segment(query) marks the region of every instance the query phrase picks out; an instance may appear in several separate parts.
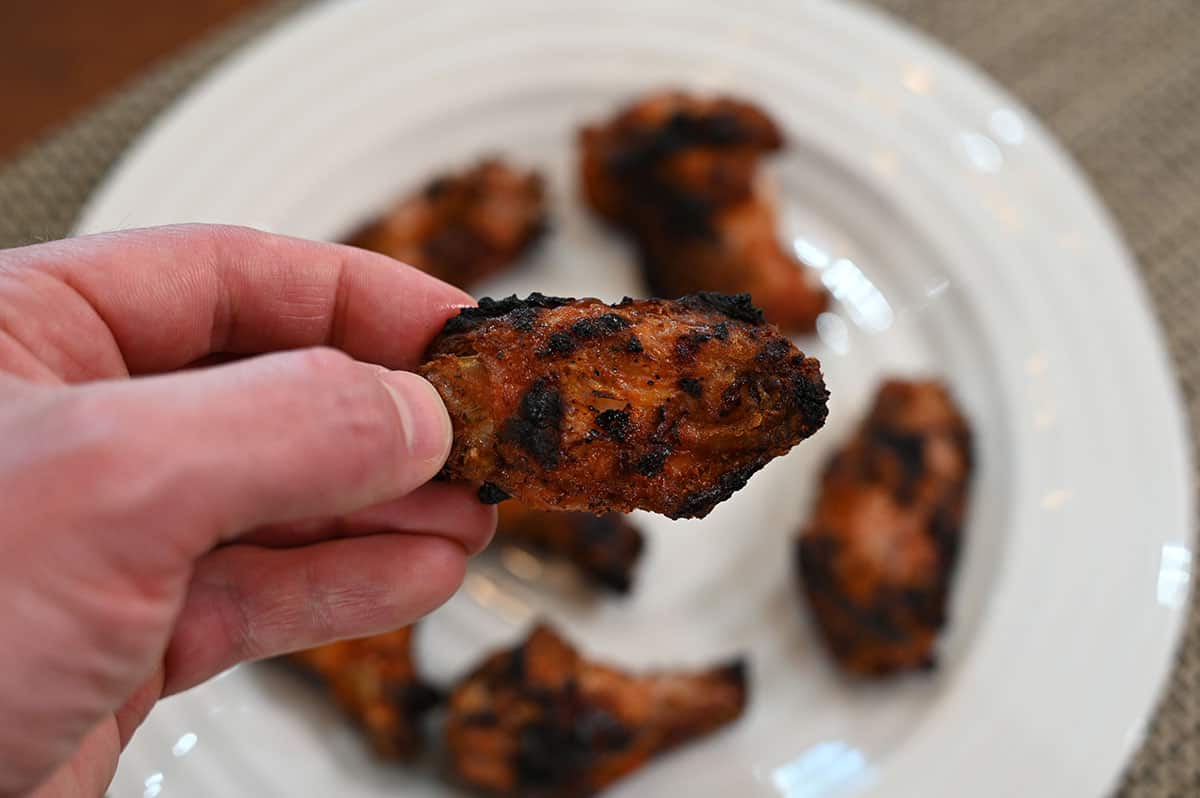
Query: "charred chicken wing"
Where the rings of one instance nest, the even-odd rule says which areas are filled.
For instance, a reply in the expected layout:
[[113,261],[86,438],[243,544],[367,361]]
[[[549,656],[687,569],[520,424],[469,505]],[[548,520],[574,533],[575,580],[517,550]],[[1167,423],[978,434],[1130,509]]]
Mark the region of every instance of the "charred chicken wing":
[[527,299],[484,300],[449,320],[419,370],[437,389],[448,407],[455,431],[454,442],[443,476],[452,479],[481,481],[480,498],[490,503],[513,497],[532,508],[604,512],[645,509],[676,518],[702,517],[744,485],[754,472],[818,430],[826,418],[828,396],[817,360],[803,356],[746,297],[704,293],[675,300],[626,300],[611,306],[595,299],[570,300],[533,294]]
[[969,430],[946,389],[936,382],[895,381],[884,383],[869,414],[850,443],[828,464],[814,514],[799,542],[798,557],[805,590],[819,629],[843,669],[862,676],[877,676],[915,668],[932,667],[935,638],[945,622],[948,592],[959,546],[972,461]]
[[529,509],[515,500],[500,505],[497,540],[512,542],[567,559],[589,578],[601,586],[622,593],[628,592],[632,585],[632,572],[644,548],[643,534],[621,513],[609,513],[599,516],[577,512],[550,512]]
[[410,758],[420,749],[419,723],[421,716],[437,702],[439,694],[421,681],[417,673],[411,650],[413,627],[409,626],[391,632],[360,639],[341,641],[290,655],[290,662],[318,678],[326,687],[340,706],[363,728],[378,753],[388,758]]
[[542,180],[536,173],[519,171],[498,160],[488,158],[464,173],[435,178],[417,194],[401,201],[381,218],[349,239],[349,244],[385,254],[466,290],[511,265],[545,228],[545,198]]
[[737,719],[745,707],[747,694],[745,668],[741,662],[700,672],[665,672],[634,676],[612,667],[588,662],[550,628],[540,625],[517,649],[492,656],[455,688],[449,700],[446,736],[451,770],[460,781],[493,794],[529,798],[574,798],[591,795],[647,763],[656,754],[705,734]]
[[787,330],[811,331],[820,312],[827,306],[827,297],[779,242],[775,211],[755,176],[760,156],[783,147],[783,136],[767,114],[752,104],[725,97],[705,98],[678,92],[665,92],[641,98],[604,124],[584,128],[581,134],[581,179],[587,201],[598,214],[628,232],[637,242],[646,278],[654,295],[675,297],[702,290],[749,294],[765,311],[767,319]]

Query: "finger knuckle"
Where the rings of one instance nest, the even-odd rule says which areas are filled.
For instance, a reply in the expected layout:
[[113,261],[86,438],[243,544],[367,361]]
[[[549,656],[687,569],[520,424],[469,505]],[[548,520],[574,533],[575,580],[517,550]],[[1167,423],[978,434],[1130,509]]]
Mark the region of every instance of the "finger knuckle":
[[315,566],[310,564],[303,569],[302,580],[305,594],[311,598],[306,604],[307,615],[304,619],[308,634],[314,639],[323,640],[334,639],[337,635],[337,618],[332,606],[324,581],[319,575]]
[[341,444],[364,471],[376,472],[396,457],[397,429],[395,410],[387,405],[388,400],[380,394],[380,389],[369,390],[366,386],[360,386],[356,389],[342,388],[337,398],[337,432]]
[[371,374],[369,370],[336,350],[316,349],[307,354],[309,368],[316,369],[321,376],[316,382],[319,388],[318,411],[350,467],[359,471],[364,480],[375,476],[384,465],[396,459],[399,434],[396,409],[380,383]]
[[345,353],[330,347],[314,347],[299,351],[295,356],[299,361],[301,370],[307,375],[320,379],[338,378],[343,377],[357,370],[355,362]]
[[58,397],[48,415],[58,432],[55,455],[63,461],[61,465],[71,473],[85,473],[97,477],[124,476],[132,465],[129,449],[136,443],[130,432],[127,415],[122,403],[108,392],[96,391],[83,391]]
[[85,495],[89,514],[99,524],[121,524],[132,523],[169,502],[172,492],[170,458],[152,432],[154,424],[117,390],[80,390],[59,396],[45,414],[45,423],[53,427],[52,434],[43,437],[54,444],[44,449],[44,462],[59,478],[75,484],[74,501],[82,501]]

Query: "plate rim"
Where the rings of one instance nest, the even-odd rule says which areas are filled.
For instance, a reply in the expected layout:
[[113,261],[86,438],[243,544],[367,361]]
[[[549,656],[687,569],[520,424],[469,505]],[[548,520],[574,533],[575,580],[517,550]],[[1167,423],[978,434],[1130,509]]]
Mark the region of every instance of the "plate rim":
[[[1052,153],[1051,162],[1073,186],[1073,191],[1094,221],[1095,230],[1104,236],[1103,248],[1110,253],[1126,289],[1141,315],[1142,333],[1149,336],[1150,346],[1145,352],[1154,356],[1152,367],[1162,384],[1162,398],[1171,409],[1163,423],[1172,428],[1186,483],[1187,474],[1194,473],[1188,421],[1174,367],[1165,344],[1163,331],[1143,280],[1113,218],[1074,159],[1028,108],[972,63],[956,55],[939,42],[901,22],[881,10],[865,6],[820,3],[828,11],[923,52],[942,69],[958,73],[990,95],[1002,98],[1008,106],[1021,110],[1033,136]],[[86,203],[74,230],[78,233],[94,229],[112,206],[150,148],[176,134],[176,129],[189,123],[188,116],[227,89],[240,71],[252,71],[270,48],[282,51],[291,39],[326,24],[326,19],[347,14],[349,7],[332,0],[305,9],[205,75],[137,137]],[[1144,727],[1160,704],[1181,644],[1183,628],[1196,586],[1190,583],[1180,609],[1169,614],[1169,642],[1158,662],[1154,684],[1138,721]],[[1181,493],[1181,515],[1187,519],[1186,533],[1189,544],[1194,538],[1195,494],[1185,488]],[[1113,771],[1107,782],[1111,787],[1129,760],[1129,755],[1142,739],[1141,735],[1127,735],[1122,760],[1105,768]]]

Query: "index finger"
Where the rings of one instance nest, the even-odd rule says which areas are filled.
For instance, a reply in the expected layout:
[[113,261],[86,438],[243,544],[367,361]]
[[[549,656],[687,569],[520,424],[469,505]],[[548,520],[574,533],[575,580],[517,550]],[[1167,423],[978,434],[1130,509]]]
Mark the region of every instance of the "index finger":
[[[334,346],[359,359],[397,369],[412,368],[446,319],[473,300],[463,292],[385,256],[347,246],[301,240],[238,227],[207,225],[180,225],[86,236],[5,252],[0,263],[0,312],[19,321],[15,333],[24,347],[68,372],[101,363],[124,365],[130,374],[172,370],[215,352],[247,354],[318,345]],[[92,379],[113,373],[62,373],[65,379]],[[52,314],[30,312],[38,307],[55,309]]]

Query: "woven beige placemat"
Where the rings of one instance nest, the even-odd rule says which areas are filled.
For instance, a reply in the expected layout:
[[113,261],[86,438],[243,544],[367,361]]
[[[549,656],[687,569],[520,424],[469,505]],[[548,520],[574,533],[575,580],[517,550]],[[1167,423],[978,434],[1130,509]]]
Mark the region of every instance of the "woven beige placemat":
[[[1117,218],[1138,260],[1165,329],[1187,401],[1193,429],[1200,430],[1200,8],[1194,0],[874,0],[877,4],[963,53],[1034,109],[1073,153]],[[248,16],[176,57],[0,169],[0,248],[67,235],[82,203],[138,131],[187,86],[232,51],[306,3],[302,0],[287,0]],[[1200,603],[1194,601],[1191,620],[1172,679],[1141,749],[1127,769],[1118,794],[1124,798],[1200,797]]]

